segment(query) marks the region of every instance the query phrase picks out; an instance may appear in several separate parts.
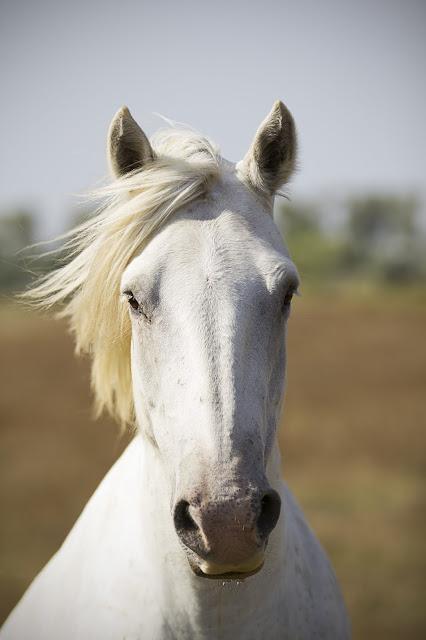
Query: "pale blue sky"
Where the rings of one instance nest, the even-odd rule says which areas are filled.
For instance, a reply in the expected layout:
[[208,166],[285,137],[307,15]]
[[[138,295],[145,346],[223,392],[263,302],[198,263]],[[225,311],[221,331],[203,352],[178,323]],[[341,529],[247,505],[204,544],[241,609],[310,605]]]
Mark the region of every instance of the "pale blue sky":
[[425,191],[426,183],[426,88],[426,2],[422,0],[330,0],[194,1],[102,1],[2,0],[0,12],[1,109],[0,126],[0,209],[16,203],[32,203],[41,213],[48,231],[58,231],[73,205],[71,194],[83,192],[106,173],[105,136],[111,116],[125,102],[148,134],[161,125],[153,111],[193,125],[218,143],[225,157],[235,161],[244,154],[257,127],[277,97],[284,100],[295,116],[300,136],[300,170],[292,185],[293,199],[326,191],[330,193],[372,189]]

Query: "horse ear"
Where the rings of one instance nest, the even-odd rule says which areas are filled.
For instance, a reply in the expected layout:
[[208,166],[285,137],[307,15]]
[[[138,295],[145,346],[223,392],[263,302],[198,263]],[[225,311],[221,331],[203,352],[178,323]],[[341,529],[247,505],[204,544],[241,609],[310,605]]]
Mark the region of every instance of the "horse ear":
[[116,114],[111,123],[108,134],[108,156],[110,165],[113,173],[116,177],[120,177],[133,170],[142,168],[148,162],[153,160],[155,155],[147,137],[132,116],[128,108],[124,105]]
[[292,115],[284,104],[280,101],[276,101],[271,111],[259,128],[248,152],[240,164],[240,171],[250,182],[256,188],[271,195],[273,195],[278,188],[289,180],[295,168],[296,161],[297,143],[296,129]]

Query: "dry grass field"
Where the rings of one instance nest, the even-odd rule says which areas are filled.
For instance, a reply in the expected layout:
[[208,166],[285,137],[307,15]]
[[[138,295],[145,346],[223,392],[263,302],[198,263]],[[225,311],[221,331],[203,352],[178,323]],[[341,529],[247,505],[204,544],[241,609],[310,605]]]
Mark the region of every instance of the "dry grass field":
[[[308,296],[296,300],[289,328],[289,361],[287,397],[281,435],[285,475],[331,557],[346,598],[356,639],[381,640],[426,638],[424,455],[426,364],[426,303],[413,297],[390,295],[359,300]],[[62,324],[8,305],[0,309],[1,384],[0,389],[0,515],[0,614],[3,619],[34,576],[58,546],[102,476],[125,445],[126,439],[118,439],[114,425],[106,419],[91,421],[87,362],[79,362],[72,355],[72,344]]]

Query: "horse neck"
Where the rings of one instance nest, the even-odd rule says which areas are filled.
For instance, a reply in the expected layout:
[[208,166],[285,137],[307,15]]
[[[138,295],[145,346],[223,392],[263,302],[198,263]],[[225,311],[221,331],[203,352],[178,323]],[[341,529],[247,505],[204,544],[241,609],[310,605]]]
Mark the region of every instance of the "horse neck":
[[[143,441],[144,470],[142,491],[145,512],[153,515],[152,526],[144,527],[145,545],[149,555],[149,562],[162,610],[174,629],[180,624],[191,629],[192,637],[197,637],[197,629],[212,629],[212,637],[221,637],[227,628],[231,638],[245,623],[248,627],[262,618],[260,607],[264,608],[265,619],[269,619],[271,609],[279,596],[279,586],[282,582],[284,547],[284,523],[282,517],[271,535],[267,551],[265,565],[257,575],[241,582],[204,579],[196,576],[192,573],[175,531],[170,511],[170,491],[159,453],[151,443],[139,436]],[[272,450],[267,471],[271,486],[282,494],[279,448],[277,443]]]

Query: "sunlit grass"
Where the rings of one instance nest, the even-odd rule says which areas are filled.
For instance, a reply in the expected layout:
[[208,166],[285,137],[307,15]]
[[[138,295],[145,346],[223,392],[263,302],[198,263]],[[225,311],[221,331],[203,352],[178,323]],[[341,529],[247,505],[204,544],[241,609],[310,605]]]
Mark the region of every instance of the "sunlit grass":
[[[424,509],[424,452],[426,352],[424,329],[426,322],[426,297],[422,289],[381,290],[367,285],[363,287],[314,291],[302,288],[302,297],[295,300],[289,327],[288,386],[281,435],[284,472],[289,483],[330,556],[343,590],[353,622],[355,638],[366,640],[426,638],[425,598]],[[87,363],[74,359],[72,344],[62,324],[9,305],[0,306],[0,347],[2,355],[0,390],[1,431],[0,461],[2,472],[0,488],[2,523],[0,530],[0,599],[2,615],[6,614],[34,575],[55,550],[107,468],[124,445],[111,421],[92,422]]]

